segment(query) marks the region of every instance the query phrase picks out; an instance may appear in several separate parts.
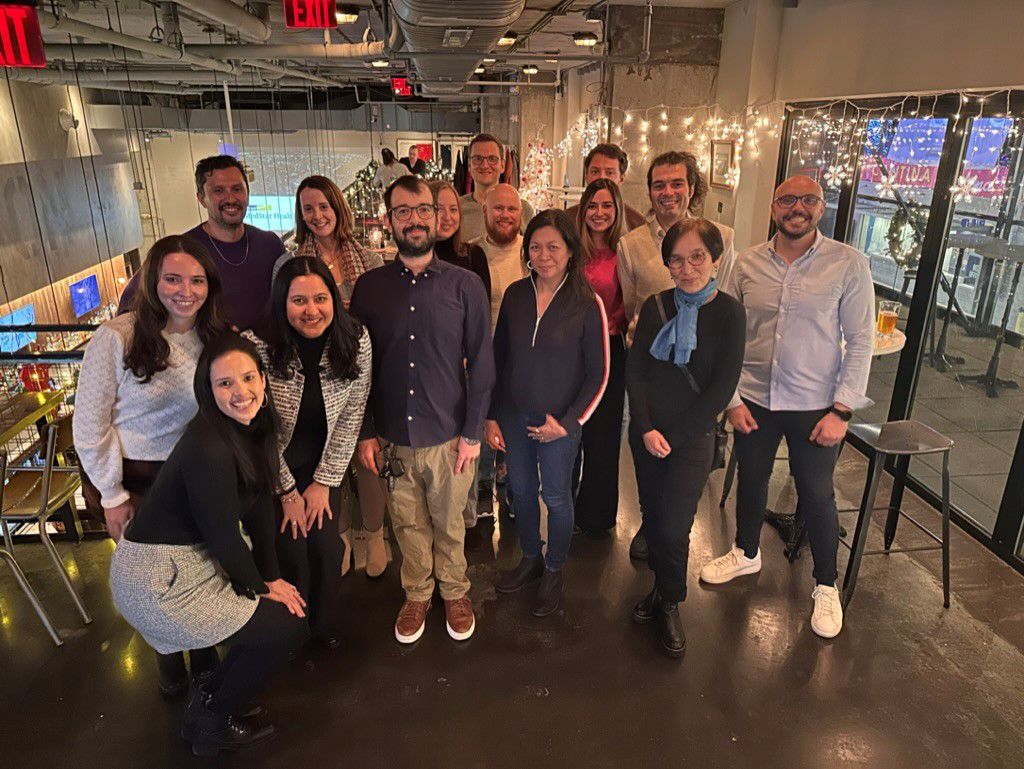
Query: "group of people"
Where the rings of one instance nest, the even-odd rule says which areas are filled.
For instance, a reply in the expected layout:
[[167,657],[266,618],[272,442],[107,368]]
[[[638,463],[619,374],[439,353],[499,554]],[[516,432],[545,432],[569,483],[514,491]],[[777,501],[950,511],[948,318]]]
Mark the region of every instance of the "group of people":
[[379,576],[388,565],[382,526],[387,509],[401,560],[402,603],[393,630],[399,643],[413,643],[424,633],[435,590],[440,591],[448,635],[462,642],[476,630],[464,549],[504,464],[522,560],[498,576],[496,591],[511,594],[537,583],[531,612],[543,618],[560,607],[572,535],[604,536],[617,525],[619,452],[625,405],[643,522],[629,548],[654,571],[653,589],[632,609],[635,622],[655,622],[663,651],[679,658],[687,645],[677,605],[685,599],[690,529],[712,465],[717,424],[723,411],[733,426],[739,467],[736,546],[700,569],[701,580],[717,585],[760,570],[759,535],[775,451],[784,435],[815,562],[812,628],[824,638],[839,634],[843,613],[835,584],[838,525],[831,477],[852,409],[864,407],[873,336],[873,286],[865,256],[817,231],[825,207],[821,188],[808,176],[786,179],[772,201],[774,239],[736,256],[731,229],[697,216],[708,188],[693,154],[667,151],[646,169],[651,212],[646,217],[623,203],[620,188],[629,160],[615,144],[598,144],[585,159],[586,187],[578,207],[534,213],[513,187],[499,183],[505,152],[496,137],[480,133],[468,146],[474,192],[460,197],[451,185],[402,174],[388,183],[383,202],[398,256],[388,264],[356,242],[351,212],[336,184],[322,176],[308,177],[296,192],[296,250],[286,251],[278,236],[244,224],[249,187],[244,167],[229,155],[206,158],[196,166],[196,193],[209,218],[190,232],[157,240],[123,294],[119,316],[100,327],[87,348],[78,387],[73,429],[88,499],[102,510],[116,545],[109,578],[116,606],[158,654],[161,690],[169,696],[195,685],[181,732],[198,754],[243,747],[272,733],[252,698],[307,639],[337,647],[336,604],[341,577],[351,568],[351,523],[357,511],[366,533],[367,575]]

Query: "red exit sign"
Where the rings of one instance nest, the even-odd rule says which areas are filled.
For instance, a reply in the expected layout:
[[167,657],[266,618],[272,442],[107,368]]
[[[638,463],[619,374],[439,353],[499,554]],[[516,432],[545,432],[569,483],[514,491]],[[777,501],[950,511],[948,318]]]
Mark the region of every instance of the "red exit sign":
[[335,0],[284,0],[284,12],[287,27],[295,29],[320,29],[333,28],[337,27]]
[[47,66],[36,8],[26,5],[0,5],[0,66],[12,68],[41,68]]
[[391,77],[391,85],[394,95],[399,96],[412,96],[411,86],[406,77]]

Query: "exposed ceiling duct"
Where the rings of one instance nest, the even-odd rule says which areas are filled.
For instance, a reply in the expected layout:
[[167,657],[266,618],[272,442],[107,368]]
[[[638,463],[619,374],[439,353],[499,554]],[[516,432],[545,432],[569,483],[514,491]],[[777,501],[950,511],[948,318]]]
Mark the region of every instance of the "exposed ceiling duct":
[[58,72],[42,69],[8,69],[7,76],[10,80],[19,82],[54,85],[82,85],[83,87],[104,90],[134,92],[143,92],[173,95],[196,95],[202,93],[202,89],[142,81],[134,81],[130,83],[123,81],[113,82],[105,78],[100,78],[93,82],[80,82],[74,72]]
[[200,16],[225,27],[228,32],[236,34],[242,39],[257,43],[264,43],[270,38],[272,30],[267,24],[243,8],[228,0],[174,0],[174,2]]
[[386,54],[384,42],[373,41],[357,43],[329,44],[312,43],[308,44],[269,44],[265,45],[247,44],[236,45],[228,44],[207,44],[189,45],[185,47],[188,53],[211,57],[250,60],[305,59],[360,59],[378,57]]
[[[423,95],[450,94],[461,92],[480,60],[489,53],[500,37],[522,15],[526,0],[433,0],[391,0],[392,11],[406,42],[406,46],[402,53],[408,52],[413,60],[419,81],[424,83]],[[417,59],[415,51],[435,51],[444,48],[450,49],[454,53],[480,54],[475,58],[448,58],[433,57]]]

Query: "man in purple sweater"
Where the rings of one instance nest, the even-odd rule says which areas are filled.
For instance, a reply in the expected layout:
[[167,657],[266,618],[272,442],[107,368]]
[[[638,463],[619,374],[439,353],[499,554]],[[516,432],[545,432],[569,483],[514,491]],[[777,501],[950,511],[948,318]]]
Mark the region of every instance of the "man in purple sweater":
[[[223,307],[229,322],[240,330],[252,328],[261,318],[269,298],[274,263],[285,250],[281,240],[275,233],[244,224],[249,198],[248,179],[243,165],[233,156],[220,155],[202,159],[196,166],[195,176],[198,202],[207,210],[208,220],[185,233],[206,247],[218,268],[223,288]],[[125,288],[118,305],[118,314],[131,310],[138,285],[140,273],[136,273]]]

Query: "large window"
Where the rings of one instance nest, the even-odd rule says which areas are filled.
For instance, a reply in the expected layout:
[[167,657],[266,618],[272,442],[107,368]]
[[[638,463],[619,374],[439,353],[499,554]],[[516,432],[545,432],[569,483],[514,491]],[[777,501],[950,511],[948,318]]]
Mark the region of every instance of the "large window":
[[[913,416],[956,441],[951,455],[952,499],[959,522],[1011,562],[1024,556],[1024,480],[1011,473],[1024,421],[1024,238],[1024,120],[1013,116],[1024,111],[1024,93],[1004,93],[987,101],[957,94],[927,99],[928,111],[916,97],[891,101],[792,106],[784,174],[807,173],[824,184],[828,206],[822,231],[859,248],[869,258],[878,301],[897,301],[900,307],[899,330],[907,335],[908,345],[902,354],[874,357],[868,393],[876,405],[857,414],[859,420],[878,422]],[[912,460],[909,472],[917,490],[934,500],[941,492],[939,457]],[[998,101],[1004,107],[999,115],[985,105]]]

